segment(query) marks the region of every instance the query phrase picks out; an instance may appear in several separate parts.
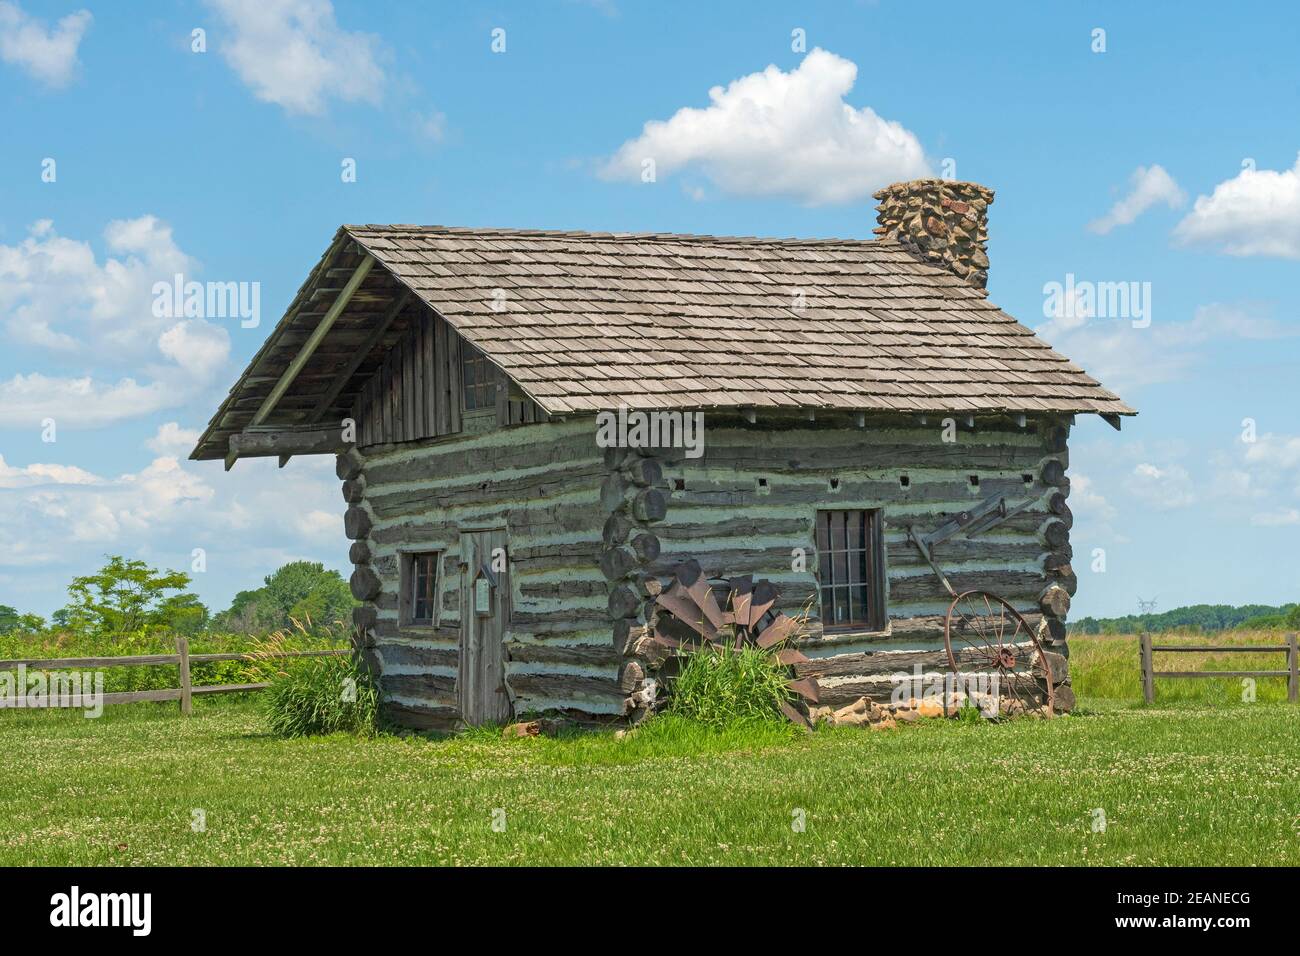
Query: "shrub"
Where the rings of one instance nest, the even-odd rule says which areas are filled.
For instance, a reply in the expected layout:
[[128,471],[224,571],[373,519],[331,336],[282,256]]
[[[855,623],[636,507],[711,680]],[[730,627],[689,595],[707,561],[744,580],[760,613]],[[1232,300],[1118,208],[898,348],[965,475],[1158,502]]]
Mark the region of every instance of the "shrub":
[[778,704],[791,700],[792,694],[786,686],[788,675],[771,653],[754,647],[734,648],[707,646],[683,659],[679,673],[668,688],[668,712],[719,729],[738,723],[761,721],[783,721]]
[[341,732],[368,734],[376,729],[378,693],[367,672],[353,657],[340,655],[283,661],[279,669],[270,675],[269,686],[261,695],[270,730],[279,737],[294,737]]

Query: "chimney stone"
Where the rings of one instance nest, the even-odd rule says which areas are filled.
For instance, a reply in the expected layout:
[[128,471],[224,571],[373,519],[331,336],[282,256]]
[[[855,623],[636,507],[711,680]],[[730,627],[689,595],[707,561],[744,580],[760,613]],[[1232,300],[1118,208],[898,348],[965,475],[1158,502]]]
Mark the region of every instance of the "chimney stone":
[[891,185],[875,193],[878,226],[873,231],[878,236],[896,239],[921,261],[939,264],[980,290],[986,289],[989,261],[986,253],[987,233],[987,211],[994,198],[993,191],[976,183],[951,181],[940,179],[920,179]]

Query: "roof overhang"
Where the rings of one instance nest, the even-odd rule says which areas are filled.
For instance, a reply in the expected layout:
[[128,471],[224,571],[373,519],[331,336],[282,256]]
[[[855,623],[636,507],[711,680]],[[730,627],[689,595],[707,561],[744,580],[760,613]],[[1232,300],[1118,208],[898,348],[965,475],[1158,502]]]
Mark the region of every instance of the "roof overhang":
[[[240,457],[324,453],[341,448],[339,421],[347,416],[360,388],[415,314],[431,309],[506,374],[513,388],[551,415],[588,414],[621,406],[648,410],[795,409],[893,415],[1099,415],[1114,427],[1136,412],[987,301],[934,268],[900,257],[888,241],[714,239],[684,236],[625,236],[412,227],[343,226],[309,275],[283,316],[223,401],[190,457],[225,460],[228,468]],[[791,341],[775,345],[777,360],[799,364],[799,340],[816,337],[847,344],[822,362],[818,374],[834,374],[834,354],[845,352],[842,381],[826,381],[816,394],[779,380],[769,388],[654,388],[625,396],[609,386],[620,375],[638,375],[638,386],[673,368],[660,354],[674,350],[673,331],[697,335],[681,341],[681,357],[716,364],[716,382],[727,384],[739,363],[761,368],[762,358],[752,342],[732,342],[732,351],[697,357],[698,328],[687,326],[702,309],[704,283],[687,270],[656,278],[650,253],[663,249],[696,255],[702,268],[720,257],[741,262],[752,288],[736,286],[735,301],[756,302],[757,274],[745,254],[759,261],[775,247],[786,248],[791,262],[800,265],[848,257],[852,266],[867,247],[901,277],[903,297],[847,315],[872,333],[875,323],[901,340],[897,330],[944,328],[927,309],[957,330],[932,340],[936,356],[961,351],[962,334],[990,318],[1007,357],[985,349],[967,380],[987,376],[999,385],[976,391],[941,368],[929,381],[920,355],[913,386],[902,390],[869,369],[864,377],[845,314],[835,309],[809,310],[765,327],[788,330],[801,321],[808,334],[782,332]],[[1080,382],[1073,389],[1023,387],[1034,375],[1016,373],[1017,361],[1049,357],[1047,380]],[[769,306],[731,306],[725,297],[708,307],[729,317],[718,330],[702,330],[724,338],[736,315],[781,316]],[[504,289],[515,296],[518,312],[495,315],[482,304]],[[579,368],[560,389],[545,376],[564,361]],[[907,368],[892,356],[908,353],[901,347],[880,352],[894,367]],[[638,356],[633,331],[645,337],[645,356]],[[622,327],[600,310],[624,311]],[[630,264],[621,272],[610,272],[621,254]],[[881,269],[867,259],[861,269],[873,276]],[[594,363],[583,377],[578,355]],[[565,279],[588,296],[576,300]],[[580,330],[580,335],[560,326],[560,317]],[[881,289],[900,288],[891,278]]]

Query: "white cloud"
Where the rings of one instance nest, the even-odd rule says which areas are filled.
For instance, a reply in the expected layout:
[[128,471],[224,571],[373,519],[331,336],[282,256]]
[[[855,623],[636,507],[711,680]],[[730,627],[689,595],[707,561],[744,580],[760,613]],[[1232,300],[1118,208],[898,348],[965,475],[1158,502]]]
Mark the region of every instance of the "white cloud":
[[174,322],[152,315],[153,283],[171,280],[175,273],[191,273],[196,263],[176,245],[170,226],[150,214],[135,219],[110,221],[103,232],[107,254],[101,264],[89,242],[59,236],[49,219],[33,223],[26,238],[14,246],[0,245],[0,319],[6,332],[18,342],[93,356],[98,360],[113,359],[135,366],[142,358],[157,357],[153,347],[158,335]]
[[0,426],[32,427],[47,417],[74,427],[95,427],[182,404],[208,385],[224,365],[231,349],[227,329],[199,318],[179,319],[153,313],[153,284],[171,281],[176,273],[191,274],[197,265],[176,243],[169,225],[147,214],[136,219],[111,221],[103,231],[107,255],[100,262],[89,242],[59,236],[49,219],[34,223],[25,239],[12,246],[0,245],[0,327],[14,343],[46,351],[56,364],[73,366],[77,373],[63,376],[49,370],[16,375],[0,384]]
[[1133,468],[1128,485],[1130,492],[1159,510],[1171,510],[1189,506],[1197,500],[1191,476],[1182,465],[1171,464],[1161,467],[1148,462],[1140,462]]
[[1256,435],[1254,441],[1238,441],[1229,450],[1219,452],[1212,458],[1217,470],[1214,487],[1225,500],[1247,504],[1254,510],[1267,501],[1268,507],[1253,512],[1249,518],[1252,525],[1264,527],[1282,526],[1297,523],[1296,516],[1300,507],[1300,435],[1289,435],[1267,432]]
[[95,381],[88,377],[52,377],[38,373],[20,374],[0,383],[0,427],[38,428],[45,419],[53,419],[57,428],[69,427],[76,429],[95,428],[147,414],[176,404],[176,399],[164,382],[139,383],[134,378],[124,378],[113,384]]
[[1252,516],[1251,523],[1256,526],[1271,527],[1287,526],[1300,524],[1300,509],[1292,508],[1287,508],[1269,512],[1258,513]]
[[197,442],[201,434],[199,430],[182,428],[177,422],[173,421],[162,424],[153,436],[145,442],[146,447],[160,455],[188,455]]
[[1191,212],[1175,227],[1174,236],[1179,243],[1210,245],[1229,255],[1300,259],[1300,154],[1295,167],[1282,171],[1245,169],[1235,177],[1218,184],[1210,196],[1198,196]]
[[300,513],[296,521],[296,528],[304,538],[326,542],[338,542],[343,540],[344,529],[343,516],[336,511],[327,511],[316,509]]
[[58,464],[35,463],[24,467],[14,467],[7,464],[4,457],[0,454],[0,490],[38,485],[59,484],[93,484],[101,481],[98,477],[78,467]]
[[1300,436],[1292,436],[1280,435],[1269,432],[1258,436],[1254,442],[1244,442],[1244,461],[1248,466],[1273,472],[1300,471]]
[[418,135],[427,140],[434,143],[441,143],[445,140],[447,133],[447,119],[444,113],[437,111],[432,111],[427,113],[416,112],[413,116],[413,124]]
[[[211,502],[215,491],[194,474],[185,472],[175,457],[158,457],[139,473],[122,475],[114,479],[101,478],[73,485],[57,482],[39,485],[18,499],[0,499],[0,512],[11,511],[5,518],[18,524],[29,523],[34,518],[43,526],[44,534],[54,538],[46,543],[53,550],[59,550],[59,542],[91,542],[118,547],[124,536],[155,534],[165,530],[167,525],[194,519],[192,505]],[[15,504],[28,513],[22,516],[13,514]]]
[[1058,309],[1059,316],[1036,328],[1035,333],[1088,371],[1109,388],[1121,394],[1131,388],[1182,379],[1209,356],[1206,347],[1233,341],[1258,341],[1280,339],[1298,334],[1296,330],[1284,323],[1257,314],[1257,309],[1252,305],[1213,303],[1198,308],[1191,319],[1181,322],[1152,321],[1149,326],[1137,328],[1125,320],[1098,320],[1081,309],[1070,313]]
[[374,35],[340,29],[330,0],[207,0],[231,32],[228,38],[219,36],[217,41],[225,59],[258,99],[281,106],[290,113],[321,115],[330,99],[379,103],[386,78],[378,62],[379,44]]
[[205,381],[210,379],[224,364],[230,352],[230,339],[225,329],[200,319],[192,319],[179,322],[166,330],[159,336],[158,345],[160,351],[186,372],[198,376]]
[[67,86],[74,79],[79,65],[78,54],[79,45],[93,18],[90,12],[84,9],[65,16],[52,28],[24,12],[16,3],[0,0],[0,59],[19,67],[44,84],[56,88]]
[[640,181],[643,161],[654,159],[656,177],[695,166],[725,193],[756,196],[789,196],[810,204],[857,202],[888,183],[930,175],[919,139],[899,123],[883,119],[868,107],[856,108],[844,101],[858,75],[853,62],[816,48],[789,74],[773,66],[709,90],[711,105],[703,109],[684,107],[666,121],[648,121],[640,136],[623,144],[598,172],[605,179]]
[[1131,176],[1129,193],[1113,205],[1106,214],[1091,222],[1087,228],[1098,234],[1106,234],[1117,226],[1131,224],[1143,213],[1156,204],[1162,203],[1173,209],[1183,205],[1186,201],[1186,195],[1163,167],[1157,164],[1147,167],[1138,167]]
[[1095,482],[1088,476],[1076,472],[1071,475],[1069,500],[1071,509],[1078,516],[1086,516],[1094,521],[1109,522],[1117,516],[1116,508],[1096,489]]
[[[72,466],[44,463],[15,466],[0,459],[0,565],[21,568],[42,564],[62,569],[83,567],[89,543],[100,553],[189,555],[194,547],[228,555],[227,561],[244,562],[252,552],[273,554],[269,571],[281,561],[316,553],[347,553],[342,527],[342,506],[331,456],[298,458],[283,472],[272,459],[245,461],[229,474],[213,463],[193,463],[162,453],[138,471],[115,476],[99,475]],[[180,445],[195,433],[167,422],[147,444],[163,447]]]

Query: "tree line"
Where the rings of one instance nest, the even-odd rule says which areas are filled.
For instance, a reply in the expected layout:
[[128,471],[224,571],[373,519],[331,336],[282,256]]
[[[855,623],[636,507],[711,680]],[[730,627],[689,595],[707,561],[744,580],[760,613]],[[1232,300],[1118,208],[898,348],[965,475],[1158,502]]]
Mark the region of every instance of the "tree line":
[[356,603],[343,576],[317,562],[290,561],[263,579],[262,587],[237,593],[228,608],[214,614],[189,589],[193,579],[187,573],[151,568],[146,562],[109,554],[104,565],[94,573],[73,578],[67,589],[68,601],[47,620],[36,614],[19,612],[15,607],[0,603],[0,635],[65,633],[93,637],[108,637],[164,630],[191,636],[207,633],[266,634],[307,622],[334,627],[339,621],[346,627]]
[[1084,617],[1069,624],[1070,633],[1087,634],[1128,634],[1141,632],[1188,631],[1213,632],[1234,629],[1300,629],[1300,604],[1290,603],[1278,606],[1252,604],[1239,606],[1202,604],[1179,608],[1159,613],[1131,615],[1106,618]]

